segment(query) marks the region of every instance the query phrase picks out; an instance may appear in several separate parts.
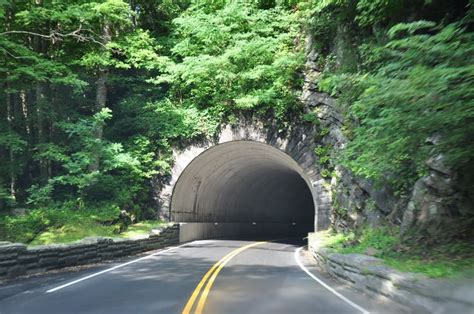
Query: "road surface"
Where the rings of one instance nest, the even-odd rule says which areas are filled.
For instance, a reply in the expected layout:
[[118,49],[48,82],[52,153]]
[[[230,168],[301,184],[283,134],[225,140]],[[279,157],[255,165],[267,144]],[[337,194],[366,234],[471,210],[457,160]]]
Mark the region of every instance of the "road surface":
[[302,244],[295,240],[265,242],[226,240],[207,240],[188,243],[174,248],[157,251],[105,265],[100,265],[78,271],[69,271],[17,280],[0,285],[0,313],[143,313],[323,313],[400,313],[408,310],[385,300],[375,299],[334,281],[318,272],[304,253],[298,249]]

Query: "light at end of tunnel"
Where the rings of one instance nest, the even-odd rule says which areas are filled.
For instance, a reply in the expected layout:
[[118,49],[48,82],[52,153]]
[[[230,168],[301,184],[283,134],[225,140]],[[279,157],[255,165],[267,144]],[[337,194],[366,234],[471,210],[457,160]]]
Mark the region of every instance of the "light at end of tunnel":
[[217,226],[218,224],[218,222],[216,222],[213,224]]
[[256,225],[256,222],[252,222],[252,225]]
[[297,224],[294,222],[291,224],[294,226]]

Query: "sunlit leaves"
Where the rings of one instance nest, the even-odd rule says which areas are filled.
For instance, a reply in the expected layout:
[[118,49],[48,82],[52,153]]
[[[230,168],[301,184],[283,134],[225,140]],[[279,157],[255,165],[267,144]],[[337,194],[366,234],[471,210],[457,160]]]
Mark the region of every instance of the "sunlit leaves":
[[165,74],[155,80],[156,83],[166,83],[170,85],[171,101],[183,101],[191,103],[202,109],[207,108],[228,113],[239,110],[271,109],[279,119],[284,119],[285,113],[297,108],[297,91],[300,86],[298,73],[303,63],[301,47],[296,44],[299,22],[297,14],[279,6],[265,10],[258,9],[255,5],[232,2],[209,12],[208,7],[201,5],[194,6],[174,21],[176,42],[172,50],[176,57],[176,64],[165,67]]
[[[363,81],[360,75],[350,75],[351,81],[339,80],[337,76],[327,78],[322,86],[342,93],[346,100],[354,102],[348,108],[349,115],[358,122],[353,132],[354,136],[345,153],[344,162],[358,174],[378,180],[385,180],[387,175],[400,186],[412,181],[421,173],[423,164],[432,153],[442,153],[450,165],[456,169],[464,168],[471,163],[474,157],[474,67],[470,62],[474,57],[474,34],[465,30],[461,24],[451,24],[444,27],[434,34],[416,34],[415,31],[428,27],[433,27],[433,23],[423,21],[410,24],[396,25],[390,32],[391,36],[399,37],[385,45],[380,65],[371,73],[366,73]],[[432,147],[427,139],[435,135],[439,138],[437,145]]]

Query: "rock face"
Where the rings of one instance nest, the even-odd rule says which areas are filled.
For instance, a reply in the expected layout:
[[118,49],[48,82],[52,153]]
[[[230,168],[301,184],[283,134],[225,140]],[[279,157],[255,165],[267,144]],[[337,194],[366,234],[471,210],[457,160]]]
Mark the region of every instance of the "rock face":
[[472,207],[468,200],[460,191],[457,187],[457,178],[455,173],[445,166],[443,155],[434,155],[425,162],[428,169],[427,175],[417,180],[414,186],[410,200],[404,213],[401,228],[402,235],[411,229],[421,231],[432,238],[437,238],[441,232],[445,238],[449,239],[452,233],[458,232],[458,230],[453,230],[452,225],[459,216],[466,215]]
[[[401,226],[402,233],[413,228],[424,231],[431,237],[439,235],[441,226],[449,225],[454,219],[472,210],[472,202],[466,198],[466,193],[461,193],[458,181],[455,173],[445,165],[443,156],[434,154],[425,162],[428,169],[427,175],[419,179],[413,187],[410,195],[402,197],[396,195],[390,186],[375,186],[370,181],[356,176],[346,169],[336,164],[325,165],[334,170],[331,181],[326,178],[322,185],[327,186],[330,182],[331,198],[331,221],[334,228],[341,231],[345,231],[356,228],[364,224],[376,226],[387,220]],[[318,144],[329,148],[331,158],[338,153],[337,151],[344,148],[347,142],[343,130],[344,118],[339,111],[337,101],[318,90],[318,82],[322,72],[317,65],[317,55],[311,48],[311,37],[308,41],[305,81],[301,98],[306,108],[306,112],[316,114],[322,132]],[[429,144],[436,145],[438,139],[434,136],[427,140]]]
[[[329,175],[322,179],[322,186],[329,187],[331,204],[331,223],[334,228],[343,231],[357,227],[367,222],[372,225],[379,225],[385,217],[397,212],[402,205],[400,201],[394,198],[389,188],[374,188],[370,182],[357,177],[339,165],[329,163],[321,165],[321,170],[326,169],[330,171]],[[340,149],[345,147],[347,140],[343,132],[344,118],[338,108],[337,100],[322,92],[317,88],[321,72],[317,65],[317,55],[311,48],[311,37],[308,42],[305,78],[301,99],[305,106],[306,113],[316,115],[321,132],[318,137],[319,143],[328,153],[328,157],[334,157]]]

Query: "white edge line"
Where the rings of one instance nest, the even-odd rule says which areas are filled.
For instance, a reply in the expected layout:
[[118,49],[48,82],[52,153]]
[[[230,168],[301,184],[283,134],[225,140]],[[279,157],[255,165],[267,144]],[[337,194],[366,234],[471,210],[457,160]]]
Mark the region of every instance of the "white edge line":
[[350,300],[338,292],[328,285],[323,281],[317,277],[312,273],[303,265],[299,256],[301,251],[304,248],[302,247],[295,249],[294,256],[296,261],[299,267],[308,275],[328,290],[347,303],[361,312],[365,314],[369,314],[369,311],[363,308]]
[[179,248],[185,245],[187,245],[190,243],[186,243],[181,245],[173,247],[154,253],[148,255],[128,262],[118,265],[90,275],[81,278],[62,285],[48,290],[47,289],[46,293],[51,293],[67,287],[83,281],[100,275],[131,264],[158,255],[165,253],[171,250]]

